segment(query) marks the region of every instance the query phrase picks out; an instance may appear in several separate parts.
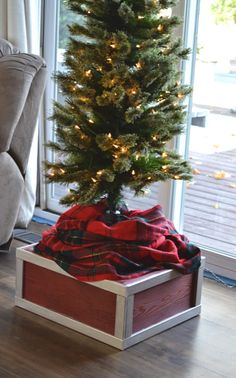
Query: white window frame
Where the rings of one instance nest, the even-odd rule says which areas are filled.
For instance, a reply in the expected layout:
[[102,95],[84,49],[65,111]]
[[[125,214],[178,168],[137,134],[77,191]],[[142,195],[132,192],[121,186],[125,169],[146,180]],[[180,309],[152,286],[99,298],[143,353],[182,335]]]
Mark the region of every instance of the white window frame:
[[[57,59],[58,31],[59,25],[58,21],[59,15],[59,0],[44,0],[43,7],[44,20],[43,33],[43,55],[47,63],[48,79],[45,94],[45,127],[43,133],[41,136],[41,156],[50,161],[52,160],[53,153],[48,148],[44,148],[47,141],[53,140],[53,122],[48,118],[52,115],[53,109],[53,99],[56,99],[57,87],[52,76],[55,70]],[[48,212],[48,217],[50,213],[62,213],[66,208],[58,204],[57,200],[53,198],[52,194],[53,190],[53,185],[45,185],[45,179],[41,176],[40,204],[40,209],[36,209],[39,215],[41,209]]]

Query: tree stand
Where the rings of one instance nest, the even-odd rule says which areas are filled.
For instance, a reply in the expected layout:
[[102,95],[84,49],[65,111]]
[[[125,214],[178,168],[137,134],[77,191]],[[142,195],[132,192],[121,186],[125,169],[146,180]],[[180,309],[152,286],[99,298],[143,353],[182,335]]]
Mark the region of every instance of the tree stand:
[[204,258],[201,259],[201,267],[196,273],[183,275],[171,269],[151,273],[135,279],[119,282],[107,280],[89,283],[81,283],[69,275],[54,262],[32,253],[33,246],[18,248],[16,253],[17,259],[16,290],[15,305],[86,335],[122,350],[170,328],[200,314],[201,308],[201,294],[204,263]]

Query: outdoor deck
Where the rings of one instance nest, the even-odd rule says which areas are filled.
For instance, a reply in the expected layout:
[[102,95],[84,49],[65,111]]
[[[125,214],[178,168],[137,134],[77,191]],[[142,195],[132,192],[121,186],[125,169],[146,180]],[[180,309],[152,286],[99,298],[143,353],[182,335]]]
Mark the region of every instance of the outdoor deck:
[[[191,159],[193,168],[198,170],[200,174],[196,174],[193,182],[186,191],[185,200],[184,223],[184,231],[191,241],[205,245],[215,250],[220,250],[227,254],[236,255],[236,149],[224,152],[218,152],[208,155],[194,152],[194,156]],[[217,180],[214,176],[217,171],[221,175],[226,177]]]
[[[185,196],[184,219],[184,232],[191,242],[206,246],[211,249],[218,250],[227,254],[236,256],[236,149],[224,152],[216,152],[212,154],[193,153],[191,160],[192,167],[198,173],[194,175],[192,183],[187,185]],[[158,185],[153,185],[149,195],[145,198],[133,198],[128,192],[126,196],[130,208],[138,208],[145,209],[156,204],[157,200]],[[213,176],[219,172],[226,178],[217,179]]]
[[[197,170],[192,183],[187,186],[185,197],[184,220],[184,232],[193,243],[197,243],[212,249],[222,251],[227,254],[236,256],[236,149],[224,152],[216,152],[213,154],[192,153],[191,162],[193,169]],[[130,209],[146,209],[157,204],[158,192],[158,184],[154,184],[151,188],[149,194],[145,197],[138,197],[134,198],[130,192],[126,191],[126,199]],[[227,177],[221,179],[217,179],[213,176],[220,171]],[[60,187],[57,191],[58,198],[64,194]]]

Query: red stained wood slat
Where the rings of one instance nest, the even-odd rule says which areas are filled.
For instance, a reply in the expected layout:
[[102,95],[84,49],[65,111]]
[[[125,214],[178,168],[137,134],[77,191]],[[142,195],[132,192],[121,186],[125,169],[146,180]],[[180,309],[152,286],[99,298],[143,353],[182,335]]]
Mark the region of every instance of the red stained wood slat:
[[112,293],[93,286],[88,284],[82,283],[74,279],[24,261],[23,297],[29,301],[79,321],[85,324],[113,335],[115,326],[116,299],[116,295]]
[[193,274],[181,276],[157,286],[136,294],[134,298],[134,308],[133,329],[133,333],[157,323],[193,306],[193,304],[195,293],[195,288],[193,284]]

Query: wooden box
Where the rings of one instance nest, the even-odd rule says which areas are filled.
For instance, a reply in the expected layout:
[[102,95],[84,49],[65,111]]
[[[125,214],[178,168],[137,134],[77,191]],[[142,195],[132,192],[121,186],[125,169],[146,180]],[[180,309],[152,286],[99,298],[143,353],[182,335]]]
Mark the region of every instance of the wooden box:
[[120,349],[124,349],[147,338],[170,328],[199,314],[203,271],[203,258],[201,267],[197,273],[186,275],[182,275],[171,269],[148,274],[140,278],[121,282],[110,281],[106,280],[92,283],[81,283],[69,275],[54,262],[32,253],[32,245],[17,249],[16,291],[15,304],[27,310]]

